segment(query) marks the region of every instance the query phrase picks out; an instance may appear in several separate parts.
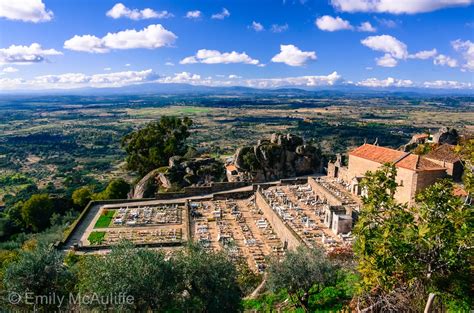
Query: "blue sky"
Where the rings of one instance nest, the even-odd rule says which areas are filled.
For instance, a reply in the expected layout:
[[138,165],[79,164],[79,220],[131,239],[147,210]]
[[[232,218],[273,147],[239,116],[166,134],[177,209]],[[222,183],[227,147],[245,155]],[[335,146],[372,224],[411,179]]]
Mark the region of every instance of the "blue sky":
[[0,90],[120,86],[153,81],[164,83],[172,82],[211,85],[241,85],[257,87],[300,86],[320,86],[344,83],[375,87],[474,88],[474,8],[472,0],[318,0],[295,1],[245,0],[223,1],[165,0],[152,1],[66,0],[0,0]]

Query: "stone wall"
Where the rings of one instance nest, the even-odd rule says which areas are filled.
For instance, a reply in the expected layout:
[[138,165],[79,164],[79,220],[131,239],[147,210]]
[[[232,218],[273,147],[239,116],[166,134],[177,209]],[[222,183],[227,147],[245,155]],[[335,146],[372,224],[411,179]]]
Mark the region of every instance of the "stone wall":
[[243,187],[250,185],[246,182],[216,182],[206,186],[186,187],[180,192],[176,192],[156,193],[155,198],[159,200],[164,200],[190,197],[203,195],[210,194],[218,192],[226,191]]
[[314,192],[319,196],[322,196],[328,203],[329,204],[333,206],[341,206],[343,205],[343,201],[334,195],[325,188],[320,184],[314,179],[314,178],[310,177],[308,179],[308,183],[311,187]]
[[268,221],[276,233],[283,243],[287,241],[287,247],[289,250],[293,250],[304,243],[297,233],[289,227],[277,214],[269,205],[260,191],[256,191],[255,196],[256,206],[262,211],[265,217]]

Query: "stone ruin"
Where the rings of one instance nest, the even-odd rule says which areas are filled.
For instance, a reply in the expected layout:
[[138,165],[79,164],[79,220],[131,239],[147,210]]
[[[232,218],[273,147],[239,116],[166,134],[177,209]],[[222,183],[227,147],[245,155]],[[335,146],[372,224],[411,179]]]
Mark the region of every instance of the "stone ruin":
[[320,172],[322,167],[321,154],[317,148],[309,144],[306,144],[302,138],[291,134],[284,135],[275,133],[268,139],[259,140],[256,145],[241,147],[236,152],[233,159],[233,164],[228,164],[228,168],[235,166],[235,170],[227,171],[227,177],[229,181],[242,181],[259,182],[272,181],[284,178],[295,177]]

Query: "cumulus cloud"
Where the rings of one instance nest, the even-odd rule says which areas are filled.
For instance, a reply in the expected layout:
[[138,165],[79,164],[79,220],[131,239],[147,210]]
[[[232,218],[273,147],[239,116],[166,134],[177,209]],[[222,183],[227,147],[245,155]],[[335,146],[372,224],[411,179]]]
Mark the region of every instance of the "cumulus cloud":
[[315,23],[318,28],[324,31],[329,31],[331,32],[341,30],[348,30],[353,29],[353,27],[350,23],[350,22],[339,17],[334,17],[327,15],[326,15],[316,19]]
[[158,80],[158,82],[163,83],[177,83],[198,84],[204,84],[204,81],[202,80],[200,75],[187,72],[183,72],[179,73],[176,73],[172,76],[163,77]]
[[221,20],[225,19],[225,18],[230,16],[230,12],[225,8],[224,7],[220,13],[213,14],[211,17],[213,19],[217,19]]
[[412,14],[429,12],[448,7],[467,6],[473,3],[473,0],[395,0],[331,0],[331,3],[334,8],[340,11],[347,12],[374,12],[381,13],[404,14]]
[[166,62],[165,65],[168,66],[173,66],[176,65],[172,62]]
[[235,51],[222,53],[222,52],[215,50],[200,49],[194,56],[187,57],[181,60],[179,64],[192,64],[196,63],[213,64],[219,64],[240,63],[256,65],[259,64],[259,60],[253,59],[244,52],[240,53]]
[[289,27],[288,24],[284,24],[280,25],[278,24],[273,24],[270,29],[271,32],[275,33],[279,33],[287,31]]
[[249,87],[262,88],[275,88],[285,86],[304,86],[308,87],[327,86],[331,86],[337,83],[342,81],[342,77],[336,72],[334,72],[328,75],[314,76],[285,77],[283,78],[253,79],[249,79],[242,82]]
[[46,9],[45,5],[42,0],[2,0],[0,3],[0,17],[5,18],[11,20],[17,20],[36,23],[41,22],[45,22],[50,21],[53,17],[53,11]]
[[243,77],[233,74],[231,74],[227,77],[230,79],[239,79]]
[[459,39],[458,39],[450,43],[452,46],[456,51],[461,53],[466,63],[462,65],[463,69],[469,70],[470,71],[474,71],[474,43],[469,40],[463,41]]
[[248,27],[254,30],[254,31],[259,32],[264,31],[264,26],[262,24],[255,21],[254,21],[251,23],[253,24]]
[[375,32],[378,30],[373,26],[372,26],[370,22],[362,22],[357,28],[358,31],[365,32]]
[[439,54],[434,58],[433,62],[435,65],[446,66],[453,68],[458,66],[458,64],[457,60],[445,55],[441,54]]
[[30,46],[12,45],[9,47],[0,49],[0,64],[4,64],[8,63],[15,64],[30,64],[43,62],[47,61],[47,56],[62,55],[61,52],[54,49],[43,49],[40,44],[36,43],[32,43]]
[[438,80],[434,80],[436,81],[428,81],[423,83],[424,88],[445,89],[473,89],[474,85],[471,83],[462,82],[454,81]]
[[57,75],[46,75],[38,76],[30,80],[18,79],[8,79],[0,80],[0,89],[56,89],[67,89],[89,87],[121,87],[127,85],[138,84],[155,80],[159,77],[150,69],[146,70],[140,71],[129,71],[100,74],[88,75],[81,73],[68,73]]
[[408,58],[415,59],[420,59],[424,60],[435,57],[437,54],[437,50],[435,49],[431,49],[433,50],[426,50],[420,51],[414,54],[410,54],[408,57]]
[[413,86],[414,83],[410,80],[397,79],[395,78],[389,77],[387,78],[382,80],[375,78],[369,78],[359,82],[355,83],[358,86],[377,88],[394,87],[409,87]]
[[291,45],[280,45],[280,52],[271,59],[272,62],[279,63],[284,63],[290,66],[301,66],[305,65],[308,61],[317,59],[316,53],[313,51],[301,51],[297,46]]
[[198,10],[193,10],[195,11],[189,11],[187,12],[185,17],[189,19],[197,19],[201,17],[202,16],[202,12]]
[[3,68],[2,71],[2,72],[7,73],[14,73],[20,71],[16,68],[12,67],[5,67],[7,68]]
[[408,56],[407,47],[405,44],[394,37],[389,35],[381,35],[379,36],[370,36],[362,40],[361,43],[366,46],[373,50],[378,51],[384,52],[388,54],[392,57],[398,59],[404,59]]
[[172,45],[177,38],[175,34],[165,28],[160,24],[153,24],[155,25],[150,25],[142,30],[138,31],[134,29],[130,29],[114,33],[108,33],[105,37],[99,38],[93,35],[84,35],[80,36],[76,35],[72,38],[64,42],[64,48],[71,50],[93,53],[105,53],[115,49],[131,49],[140,48],[153,49]]
[[142,10],[134,9],[128,9],[125,5],[121,3],[116,3],[110,10],[106,12],[106,15],[110,17],[115,19],[124,18],[128,18],[134,20],[139,20],[157,18],[170,18],[175,16],[167,11],[161,11],[157,12],[150,8],[146,8]]
[[391,56],[393,55],[386,53],[388,54],[383,55],[382,57],[376,58],[376,64],[382,67],[394,67],[398,64],[398,60],[393,57]]

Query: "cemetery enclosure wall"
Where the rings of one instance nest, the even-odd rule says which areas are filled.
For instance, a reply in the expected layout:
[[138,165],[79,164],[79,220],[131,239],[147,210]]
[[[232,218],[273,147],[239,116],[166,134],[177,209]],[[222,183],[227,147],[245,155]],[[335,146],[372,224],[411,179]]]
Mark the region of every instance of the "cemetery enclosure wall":
[[283,243],[287,242],[289,250],[293,250],[302,244],[303,244],[303,240],[287,225],[284,222],[270,206],[265,199],[259,189],[255,194],[256,205],[263,213],[265,217],[271,225],[274,230]]

